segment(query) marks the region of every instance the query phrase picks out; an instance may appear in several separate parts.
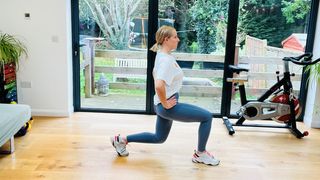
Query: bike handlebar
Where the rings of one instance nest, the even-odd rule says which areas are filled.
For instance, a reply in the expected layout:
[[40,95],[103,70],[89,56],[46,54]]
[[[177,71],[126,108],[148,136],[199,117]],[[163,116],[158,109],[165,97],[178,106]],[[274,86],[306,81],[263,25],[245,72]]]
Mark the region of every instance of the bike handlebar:
[[312,65],[320,61],[320,58],[316,59],[317,60],[312,61],[312,55],[313,57],[312,53],[305,53],[305,54],[295,57],[285,57],[284,56],[283,61],[290,61],[294,63],[294,64],[301,65]]

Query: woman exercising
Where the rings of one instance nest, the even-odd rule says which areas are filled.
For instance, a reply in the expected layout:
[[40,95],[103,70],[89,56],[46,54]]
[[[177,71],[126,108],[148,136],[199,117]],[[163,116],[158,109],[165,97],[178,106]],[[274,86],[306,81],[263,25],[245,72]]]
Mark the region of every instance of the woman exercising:
[[197,149],[194,153],[192,159],[193,163],[203,163],[209,165],[218,165],[220,161],[208,152],[206,150],[206,146],[211,129],[212,119],[212,113],[202,108],[192,105],[178,102],[179,98],[179,94],[178,93],[182,85],[183,77],[183,72],[177,63],[175,58],[171,55],[171,51],[177,48],[178,42],[180,41],[174,28],[170,26],[161,26],[156,33],[156,43],[150,50],[157,52],[153,74],[155,86],[155,90],[154,103],[157,116],[155,131],[155,133],[144,132],[125,136],[117,135],[111,138],[111,142],[119,156],[128,156],[129,154],[126,148],[127,144],[132,142],[141,143],[161,143],[165,142],[169,134],[173,120],[184,122],[201,122],[198,131],[198,142]]

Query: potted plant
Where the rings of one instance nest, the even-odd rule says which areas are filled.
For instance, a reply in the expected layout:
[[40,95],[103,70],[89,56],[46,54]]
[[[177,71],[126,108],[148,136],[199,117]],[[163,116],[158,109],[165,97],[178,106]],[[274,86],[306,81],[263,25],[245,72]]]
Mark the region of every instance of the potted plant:
[[12,35],[5,33],[0,32],[0,61],[2,64],[6,64],[13,63],[17,64],[22,54],[27,55],[27,50],[24,44]]
[[310,73],[310,75],[308,81],[311,79],[312,79],[316,80],[320,78],[320,65],[319,63],[315,63],[317,64],[307,66],[305,70],[305,71]]
[[[3,102],[12,102],[17,100],[16,91],[16,86],[11,84],[17,82],[16,81],[15,78],[16,77],[15,72],[15,68],[18,64],[19,59],[23,55],[27,55],[27,50],[24,44],[15,37],[12,35],[5,33],[0,32],[0,103]],[[14,70],[7,73],[11,73],[10,79],[6,79],[4,70],[5,64],[13,69]],[[8,83],[11,83],[10,89],[9,87],[5,88],[5,86],[8,86]]]
[[307,96],[304,121],[308,127],[320,128],[320,120],[319,122],[320,114],[320,97],[318,93],[320,92],[320,63],[315,63],[317,64],[307,66],[305,70],[305,72],[309,72],[309,77],[307,81],[309,85],[309,89],[308,92],[312,92],[311,94]]

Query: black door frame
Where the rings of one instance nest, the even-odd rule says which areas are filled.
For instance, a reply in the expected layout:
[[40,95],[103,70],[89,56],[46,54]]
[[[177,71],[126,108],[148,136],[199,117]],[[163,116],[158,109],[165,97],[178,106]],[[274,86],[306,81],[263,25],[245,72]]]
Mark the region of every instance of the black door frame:
[[231,99],[232,85],[231,83],[227,83],[226,79],[229,77],[232,77],[233,73],[229,70],[228,66],[234,63],[235,54],[235,50],[237,31],[238,18],[239,6],[239,0],[230,0],[229,3],[228,17],[227,34],[226,40],[225,55],[224,69],[223,80],[222,94],[221,111],[220,117],[223,116],[229,116],[230,114]]

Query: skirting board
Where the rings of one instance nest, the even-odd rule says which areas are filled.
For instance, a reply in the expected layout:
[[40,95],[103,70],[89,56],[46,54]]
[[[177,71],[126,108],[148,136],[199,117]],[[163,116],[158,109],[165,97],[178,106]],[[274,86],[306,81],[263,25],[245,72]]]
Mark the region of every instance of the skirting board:
[[64,110],[59,110],[43,109],[33,109],[32,107],[32,116],[40,116],[57,117],[68,117],[73,113],[73,109],[68,111]]
[[313,113],[306,113],[304,117],[304,122],[307,127],[316,128],[320,128],[320,121],[317,117],[313,117],[317,115],[312,114],[314,115],[311,114]]
[[314,121],[311,123],[311,127],[314,128],[320,128],[320,121]]

